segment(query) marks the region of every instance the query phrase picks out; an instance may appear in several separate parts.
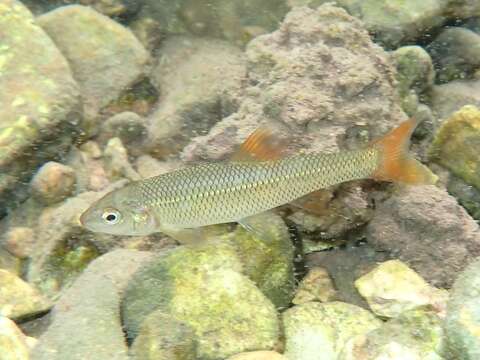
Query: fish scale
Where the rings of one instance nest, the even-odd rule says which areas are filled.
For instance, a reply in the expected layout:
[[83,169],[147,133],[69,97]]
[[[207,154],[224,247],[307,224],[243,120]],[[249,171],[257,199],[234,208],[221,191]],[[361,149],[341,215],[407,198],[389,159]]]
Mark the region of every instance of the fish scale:
[[346,181],[368,177],[372,174],[378,165],[378,151],[374,148],[363,150],[329,154],[315,154],[299,155],[268,162],[237,162],[204,164],[178,170],[170,173],[139,181],[131,186],[138,186],[139,201],[153,212],[160,223],[171,227],[186,228],[236,221],[292,201],[313,191]]

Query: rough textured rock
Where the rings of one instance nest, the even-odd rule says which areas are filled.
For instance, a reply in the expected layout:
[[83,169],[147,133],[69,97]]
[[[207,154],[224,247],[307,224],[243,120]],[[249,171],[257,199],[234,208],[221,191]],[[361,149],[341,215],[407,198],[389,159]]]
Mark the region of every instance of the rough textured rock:
[[145,120],[137,114],[133,112],[121,112],[111,117],[104,122],[102,124],[99,135],[99,143],[106,143],[110,138],[118,137],[131,153],[138,153],[139,148],[143,139],[148,135],[145,126]]
[[455,200],[444,190],[431,186],[402,187],[388,199],[377,204],[376,214],[367,227],[367,237],[369,242],[379,250],[388,251],[392,256],[404,262],[416,271],[431,284],[438,287],[450,287],[456,275],[474,258],[480,255],[480,233],[478,225]]
[[16,325],[15,323],[6,317],[0,315],[0,340],[1,360],[29,360],[29,348],[27,338]]
[[299,284],[295,297],[292,302],[297,305],[312,301],[326,302],[335,300],[337,295],[331,279],[328,273],[324,268],[319,267],[309,268],[309,271]]
[[381,325],[381,321],[377,319],[369,312],[356,306],[340,302],[322,303],[310,302],[291,308],[283,313],[283,322],[285,330],[285,355],[288,359],[303,360],[336,360],[345,343],[353,336],[367,333]]
[[439,35],[427,48],[435,64],[437,75],[437,81],[443,83],[451,81],[455,79],[463,79],[471,77],[476,70],[480,67],[480,35],[472,31],[465,28],[455,27],[444,29]]
[[478,1],[474,0],[454,0],[449,2],[449,5],[447,10],[450,17],[454,19],[466,19],[480,16],[480,5]]
[[480,110],[473,106],[466,106],[454,114],[447,120],[443,122],[434,139],[429,151],[431,160],[447,168],[468,183],[480,190],[480,160],[478,155],[480,152]]
[[423,279],[411,269],[400,261],[396,260],[390,260],[379,265],[369,273],[356,280],[355,285],[360,293],[367,301],[370,307],[375,314],[381,317],[394,318],[409,310],[422,305],[431,305],[440,313],[444,313],[448,296],[447,291],[437,289],[431,286]]
[[374,45],[359,21],[349,15],[343,10],[330,5],[325,5],[315,10],[304,7],[294,9],[288,14],[278,30],[270,34],[257,37],[247,46],[248,70],[248,85],[238,111],[220,122],[205,136],[196,138],[183,152],[184,160],[224,158],[254,130],[262,123],[270,122],[275,126],[288,128],[288,138],[295,138],[295,145],[309,151],[336,150],[344,143],[348,133],[357,128],[371,130],[369,135],[376,136],[393,127],[403,116],[397,102],[393,67],[389,63],[387,54],[379,47]]
[[2,285],[0,289],[0,315],[14,319],[19,319],[31,316],[47,311],[51,306],[50,302],[43,297],[36,289],[15,275],[5,270],[0,269],[0,282]]
[[49,35],[68,60],[75,78],[80,84],[84,100],[84,107],[87,118],[84,125],[87,132],[95,130],[96,125],[93,120],[99,110],[118,97],[124,89],[138,81],[145,72],[145,66],[149,59],[148,53],[130,31],[118,23],[88,7],[72,5],[58,8],[37,18],[37,22]]
[[54,162],[48,162],[39,169],[31,181],[31,192],[33,197],[40,202],[46,205],[57,203],[72,195],[75,189],[76,183],[75,171],[70,167]]
[[447,119],[455,112],[459,110],[466,105],[474,105],[480,108],[480,80],[457,80],[448,83],[436,86],[433,86],[430,96],[431,96],[431,108],[438,117],[442,119]]
[[129,0],[63,0],[63,3],[72,3],[70,4],[78,3],[82,5],[91,7],[97,11],[107,16],[114,17],[128,17],[136,13],[139,9],[143,1]]
[[479,190],[460,179],[455,176],[450,176],[448,180],[447,187],[448,192],[455,197],[458,201],[469,213],[476,221],[480,220],[480,190]]
[[478,300],[478,296],[480,289],[480,259],[477,259],[464,270],[455,282],[451,292],[451,296],[447,308],[447,314],[445,322],[445,328],[447,339],[447,354],[449,359],[470,360],[476,359],[480,357],[480,310]]
[[207,359],[223,359],[231,355],[251,349],[272,349],[279,334],[279,325],[274,305],[254,286],[256,285],[240,273],[243,267],[233,243],[210,239],[205,244],[194,247],[180,247],[158,257],[138,272],[130,282],[122,306],[122,313],[127,333],[131,339],[138,335],[140,325],[152,311],[163,311],[177,321],[184,323],[193,329],[197,343],[198,358]]
[[254,352],[249,352],[238,354],[228,358],[227,360],[286,360],[286,357],[276,352],[272,351],[252,351]]
[[445,342],[441,319],[432,310],[427,307],[419,307],[406,312],[395,319],[389,321],[380,327],[364,335],[357,336],[349,340],[339,356],[338,360],[373,360],[377,359],[394,360],[423,360],[427,359],[432,360],[442,360],[443,351]]
[[0,217],[5,212],[6,208],[13,205],[12,201],[18,197],[22,181],[27,181],[38,165],[63,153],[67,150],[77,132],[75,128],[81,115],[81,109],[78,88],[72,77],[68,63],[42,29],[34,23],[33,16],[19,1],[5,0],[0,3],[0,27],[2,31],[2,46],[0,52],[0,87],[9,90],[1,92],[0,99],[0,175]]
[[224,117],[235,111],[238,105],[236,101],[241,92],[246,71],[244,57],[240,50],[229,44],[218,40],[180,37],[173,37],[165,42],[159,51],[160,55],[156,65],[152,71],[152,81],[162,93],[158,107],[148,119],[149,125],[149,142],[148,147],[160,157],[181,150],[190,138],[194,136],[203,135],[209,131],[212,126]]
[[149,260],[150,253],[124,250],[117,250],[99,258],[88,267],[85,271],[63,295],[53,309],[52,322],[46,332],[41,336],[37,345],[32,352],[32,360],[63,360],[68,358],[72,360],[91,359],[106,360],[110,359],[119,360],[128,359],[127,352],[127,347],[122,329],[119,309],[121,295],[129,279],[139,266]]
[[131,347],[130,352],[132,358],[140,360],[197,360],[197,345],[194,333],[192,329],[184,323],[178,321],[166,314],[161,309],[151,313],[143,322],[140,328],[139,333]]

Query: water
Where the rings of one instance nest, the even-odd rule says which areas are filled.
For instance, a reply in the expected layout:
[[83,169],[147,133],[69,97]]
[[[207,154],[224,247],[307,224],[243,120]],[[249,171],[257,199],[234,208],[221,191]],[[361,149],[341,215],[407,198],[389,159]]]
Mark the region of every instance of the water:
[[[140,0],[20,1],[0,0],[0,157],[0,359],[287,359],[291,360],[404,359],[480,359],[478,279],[480,191],[480,83],[478,79],[480,64],[480,1],[339,0],[337,6],[314,0],[213,0]],[[163,233],[137,237],[105,235],[88,231],[79,224],[79,216],[102,195],[131,182],[204,161],[226,161],[258,124],[268,124],[289,140],[287,153],[340,151],[362,148],[409,117],[422,119],[412,138],[412,152],[441,179],[435,186],[405,186],[369,180],[349,182],[317,193],[299,204],[286,204],[275,211],[256,233],[235,224],[215,225],[189,233],[198,240],[185,246]]]

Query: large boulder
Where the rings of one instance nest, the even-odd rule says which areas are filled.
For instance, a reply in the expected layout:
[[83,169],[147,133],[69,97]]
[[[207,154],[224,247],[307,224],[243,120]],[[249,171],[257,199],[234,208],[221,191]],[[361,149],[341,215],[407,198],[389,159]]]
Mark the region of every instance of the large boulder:
[[21,182],[27,180],[35,170],[38,165],[65,152],[77,134],[77,128],[81,115],[81,108],[78,87],[73,79],[69,65],[48,35],[35,23],[32,15],[20,2],[13,0],[1,0],[0,5],[0,23],[2,43],[0,54],[0,88],[9,90],[0,93],[0,116],[2,120],[0,126],[0,216],[9,207],[13,205],[11,201],[18,196],[18,188],[22,186]]

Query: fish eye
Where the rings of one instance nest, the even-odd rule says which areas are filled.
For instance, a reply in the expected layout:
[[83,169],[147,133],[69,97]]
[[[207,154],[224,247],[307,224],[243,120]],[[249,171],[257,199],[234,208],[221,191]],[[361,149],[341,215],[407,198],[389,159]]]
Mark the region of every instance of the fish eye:
[[103,220],[108,224],[113,225],[117,224],[120,220],[121,219],[121,215],[120,212],[114,209],[107,209],[103,212],[102,216]]

